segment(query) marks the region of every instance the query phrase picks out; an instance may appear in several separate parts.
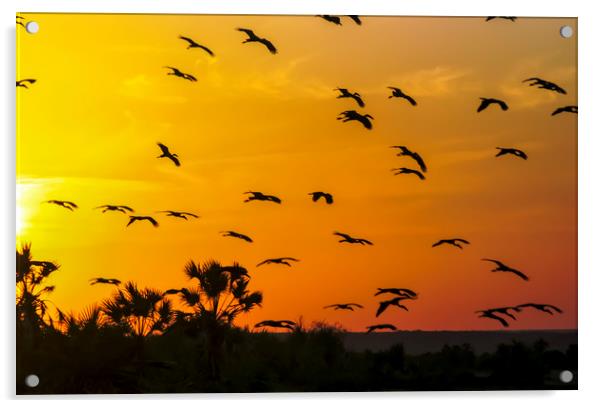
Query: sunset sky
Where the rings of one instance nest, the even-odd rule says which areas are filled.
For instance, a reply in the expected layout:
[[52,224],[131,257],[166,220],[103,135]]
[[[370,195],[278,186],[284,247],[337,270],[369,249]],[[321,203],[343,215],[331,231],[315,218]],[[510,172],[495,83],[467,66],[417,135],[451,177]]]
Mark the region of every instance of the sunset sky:
[[[17,88],[17,242],[31,242],[34,258],[55,261],[62,266],[50,281],[57,286],[50,298],[60,309],[78,311],[113,294],[113,286],[89,285],[90,277],[116,278],[163,290],[188,286],[182,267],[190,260],[216,259],[227,265],[238,260],[252,275],[251,289],[264,291],[264,306],[237,320],[240,326],[271,318],[338,323],[350,330],[363,330],[368,324],[391,323],[404,330],[498,330],[496,321],[476,318],[475,310],[529,302],[552,303],[565,311],[559,316],[524,310],[510,329],[577,328],[577,115],[549,115],[556,107],[577,104],[577,38],[563,39],[558,30],[567,23],[577,31],[577,19],[520,18],[515,22],[480,18],[364,17],[360,27],[345,16],[341,27],[312,16],[250,16],[22,14],[41,25],[35,36],[17,26],[17,79],[37,78],[29,89]],[[419,292],[419,299],[406,303],[410,311],[389,310],[376,319],[376,287],[409,287]],[[398,157],[390,145],[405,145],[421,154],[429,168],[424,182],[412,175],[393,176],[392,167],[417,167],[409,157]],[[129,204],[138,214],[156,216],[160,227],[141,222],[126,228],[127,216],[92,209],[103,204]],[[340,123],[336,115],[351,108],[374,116],[374,128],[369,131],[356,122]],[[261,44],[240,44],[246,37],[234,28],[247,27],[273,42],[279,53],[272,56]],[[529,283],[507,273],[491,273],[492,266],[480,258],[496,258],[530,275]],[[521,81],[536,76],[555,82],[568,91],[566,96],[529,86]],[[503,112],[495,106],[476,114],[480,96],[505,99],[511,109]],[[283,203],[243,202],[248,189],[279,196]],[[338,244],[335,230],[374,241],[374,246]],[[339,85],[361,94],[367,106],[361,110],[351,99],[335,99]],[[438,239],[462,237],[472,242],[463,250],[447,246],[431,248]],[[168,145],[183,161],[179,168],[159,156],[158,141]],[[527,161],[508,156],[495,158],[497,146],[518,148],[530,155]],[[286,256],[302,260],[291,267],[272,265],[254,267],[264,259]],[[179,35],[189,36],[216,52],[215,59],[198,49],[187,50]],[[388,86],[397,86],[417,100],[416,108],[401,99],[388,99]],[[324,310],[325,304],[357,302],[366,308],[355,312]],[[158,214],[159,209],[198,213],[201,218],[185,221]],[[307,193],[324,190],[333,194],[335,204],[313,203]],[[166,64],[198,77],[195,83],[166,75]],[[73,212],[42,202],[51,199],[74,201],[80,208]],[[254,244],[219,235],[221,230],[233,230],[252,236]]]

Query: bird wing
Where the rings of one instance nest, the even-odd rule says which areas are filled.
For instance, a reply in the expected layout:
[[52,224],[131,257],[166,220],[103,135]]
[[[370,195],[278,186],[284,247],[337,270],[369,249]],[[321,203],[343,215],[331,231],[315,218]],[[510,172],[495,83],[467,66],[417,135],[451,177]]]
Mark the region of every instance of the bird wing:
[[400,88],[388,86],[387,88],[397,92],[401,92],[401,89]]
[[195,214],[187,212],[181,212],[181,214],[182,214],[194,217],[195,218],[200,218]]
[[482,260],[494,263],[499,267],[501,267],[505,266],[502,262],[492,259],[483,258]]
[[265,264],[270,263],[271,260],[269,259],[267,259],[257,264],[256,267],[258,267]]
[[310,193],[308,194],[312,196],[312,200],[313,202],[317,202],[321,196],[323,194],[321,194],[317,192],[313,192],[315,193]]
[[374,244],[370,241],[369,240],[360,238],[361,239],[357,239],[358,242],[367,244],[368,245],[372,245]]
[[411,156],[417,163],[423,172],[426,172],[427,170],[426,164],[425,163],[421,156],[418,153],[414,152],[411,155]]
[[447,241],[441,240],[438,241],[433,244],[432,243],[432,247],[434,247],[439,246],[446,242]]
[[554,310],[559,313],[563,313],[563,311],[559,308],[553,305],[545,305],[548,307]]
[[498,100],[497,101],[497,102],[500,106],[503,111],[504,111],[508,110],[508,106],[504,101]]
[[127,206],[119,206],[119,207],[124,209],[130,212],[134,212],[134,211],[131,207]]
[[158,227],[159,225],[157,221],[153,218],[149,216],[143,218],[147,220],[155,227]]
[[323,307],[324,309],[331,308],[336,308],[336,307],[340,305],[338,304],[331,304],[333,305],[328,305]]
[[353,94],[351,96],[357,103],[360,107],[364,107],[365,105],[361,97],[361,96]]
[[516,274],[518,276],[524,280],[527,281],[529,280],[528,276],[523,273],[522,272],[512,268],[509,268],[509,272]]
[[263,38],[258,41],[265,45],[270,52],[270,53],[275,54],[277,54],[277,50],[273,43],[268,40],[264,38]]
[[334,232],[333,234],[341,237],[348,240],[352,240],[353,239],[350,235],[343,233],[338,232]]
[[357,120],[361,122],[366,129],[372,129],[372,124],[368,117],[358,115]]
[[179,38],[187,42],[191,45],[194,46],[198,46],[198,44],[193,40],[191,38],[180,35]]
[[403,97],[404,98],[413,106],[416,106],[417,104],[417,102],[413,98],[406,94],[404,94]]
[[235,30],[242,32],[243,32],[249,36],[249,38],[251,38],[255,37],[255,32],[254,34],[253,30],[242,28],[238,28]]
[[202,49],[206,52],[211,56],[213,57],[215,56],[211,49],[208,48],[208,47],[198,44],[198,47]]
[[173,156],[174,155],[170,155],[169,158],[169,159],[173,161],[176,166],[179,167],[181,164],[178,158]]
[[464,239],[458,238],[453,239],[456,241],[458,241],[465,244],[470,244],[470,242]]
[[138,217],[134,216],[130,216],[130,219],[126,226],[127,227],[131,225],[133,223],[139,219]]
[[410,173],[412,173],[419,177],[422,180],[426,179],[425,178],[425,176],[420,172],[416,170],[410,169],[408,169]]
[[482,99],[480,104],[477,110],[477,112],[480,112],[487,108],[491,102],[487,99],[481,98]]
[[243,234],[237,234],[238,236],[238,238],[242,239],[248,242],[253,242],[253,241],[250,237]]
[[362,21],[361,21],[359,16],[357,15],[350,15],[347,17],[350,17],[357,25],[361,25],[362,23]]
[[323,195],[328,205],[329,204],[333,204],[333,196],[331,194],[327,193]]
[[265,197],[269,200],[280,204],[281,203],[281,199],[275,196],[269,195]]
[[508,322],[504,319],[494,314],[490,313],[486,313],[481,316],[482,317],[493,319],[499,321],[504,327],[508,327],[509,326]]
[[392,304],[391,301],[382,301],[384,302],[380,302],[379,306],[376,312],[376,317],[377,317],[381,314]]
[[363,307],[361,304],[353,303],[348,303],[347,305],[356,307],[360,308],[364,308]]
[[163,154],[169,155],[171,154],[167,146],[161,143],[157,143],[157,144],[160,148]]
[[289,257],[284,257],[279,259],[283,260],[287,260],[297,262],[301,261],[300,260],[295,258]]

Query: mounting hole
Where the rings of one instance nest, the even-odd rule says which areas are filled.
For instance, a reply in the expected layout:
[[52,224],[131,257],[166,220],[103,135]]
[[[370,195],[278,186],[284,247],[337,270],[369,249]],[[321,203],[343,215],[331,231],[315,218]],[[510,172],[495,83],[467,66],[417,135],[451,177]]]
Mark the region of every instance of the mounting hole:
[[569,383],[573,381],[574,376],[572,372],[568,370],[564,370],[559,374],[559,378],[561,382],[565,383]]
[[569,38],[573,36],[573,29],[571,26],[567,25],[560,27],[560,33],[561,37],[565,38]]
[[26,386],[31,387],[29,388],[34,388],[38,386],[40,382],[40,380],[38,376],[34,374],[30,374],[25,378],[25,382]]
[[34,21],[29,21],[31,22],[26,23],[25,27],[27,32],[31,34],[34,34],[38,32],[39,30],[39,25],[38,23]]

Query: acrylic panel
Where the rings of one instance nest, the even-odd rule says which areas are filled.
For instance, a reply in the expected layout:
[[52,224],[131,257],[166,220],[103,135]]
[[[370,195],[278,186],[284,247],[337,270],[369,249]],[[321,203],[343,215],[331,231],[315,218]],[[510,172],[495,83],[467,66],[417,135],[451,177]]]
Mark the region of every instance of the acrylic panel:
[[71,14],[17,14],[16,390],[17,394],[62,394],[567,389],[577,389],[577,22],[576,18]]

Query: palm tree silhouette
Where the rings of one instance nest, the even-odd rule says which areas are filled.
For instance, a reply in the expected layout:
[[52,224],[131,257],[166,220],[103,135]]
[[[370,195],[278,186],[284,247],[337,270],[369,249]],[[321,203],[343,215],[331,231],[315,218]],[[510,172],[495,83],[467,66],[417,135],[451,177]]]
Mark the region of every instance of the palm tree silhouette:
[[168,299],[164,299],[161,292],[157,290],[149,288],[139,289],[136,283],[130,281],[126,283],[109,299],[105,300],[102,304],[102,310],[112,324],[124,329],[126,333],[134,336],[138,338],[143,338],[157,332],[163,331],[173,320],[174,314],[171,303]]
[[226,330],[240,314],[247,313],[263,303],[263,294],[258,291],[251,292],[248,288],[250,278],[246,269],[237,263],[230,266],[224,266],[213,259],[201,264],[190,261],[186,264],[184,271],[189,280],[193,281],[196,285],[190,288],[182,288],[179,292],[181,301],[192,311],[186,318],[189,322],[194,321],[201,327],[205,329],[208,347],[208,362],[211,373],[214,378],[218,378],[220,374],[219,368],[222,357],[224,339]]

